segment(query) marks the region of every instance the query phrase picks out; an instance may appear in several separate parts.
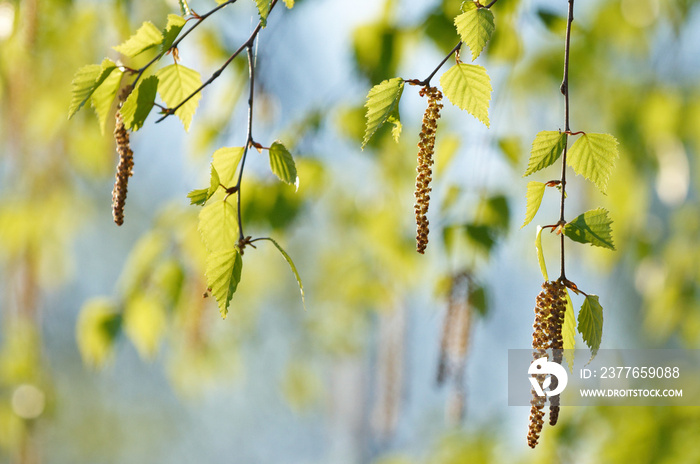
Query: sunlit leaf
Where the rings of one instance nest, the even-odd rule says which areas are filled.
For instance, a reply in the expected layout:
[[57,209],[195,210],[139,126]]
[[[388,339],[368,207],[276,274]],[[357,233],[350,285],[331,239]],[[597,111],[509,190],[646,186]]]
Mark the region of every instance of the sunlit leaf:
[[488,127],[490,126],[488,113],[492,89],[489,76],[484,68],[478,65],[457,63],[441,76],[440,82],[445,94],[453,105],[467,111],[483,123]]
[[478,57],[485,46],[490,39],[495,29],[493,13],[489,9],[483,8],[478,8],[474,2],[468,1],[463,4],[463,13],[457,16],[454,21],[456,27],[462,41],[469,46],[472,57],[472,61]]
[[284,0],[284,2],[287,8],[290,9],[294,7],[295,1],[296,0]]
[[213,196],[221,185],[220,177],[217,170],[213,163],[211,166],[210,181],[210,185],[207,191],[207,195],[206,200],[207,200]]
[[236,290],[241,278],[242,264],[242,259],[237,247],[232,249],[208,253],[205,273],[208,287],[211,288],[212,293],[217,302],[222,318],[226,318],[231,299]]
[[299,286],[300,291],[303,305],[306,311],[305,300],[305,296],[302,282],[300,276],[296,267],[292,259],[287,253],[274,239],[270,238],[264,238],[264,240],[267,240],[273,243],[273,245],[277,248],[289,265]]
[[[366,115],[367,123],[364,137],[362,145],[362,150],[383,123],[388,121],[392,123],[397,127],[401,126],[399,114],[398,106],[404,87],[404,80],[401,78],[393,78],[376,85],[369,91],[365,105],[367,109]],[[392,134],[396,139],[400,133],[400,128]]]
[[236,208],[231,203],[231,196],[227,201],[219,200],[207,203],[201,211],[199,215],[199,223],[198,228],[206,248],[212,252],[223,250],[232,250],[237,244],[239,239],[238,234],[238,226]]
[[271,170],[279,179],[288,184],[293,185],[297,184],[297,172],[294,160],[291,154],[281,142],[275,141],[271,146],[269,150],[269,158]]
[[568,363],[570,372],[573,373],[576,326],[576,317],[573,305],[568,290],[566,290],[566,307],[563,326],[562,327],[562,334],[564,355]]
[[123,323],[125,332],[136,348],[142,358],[148,359],[152,359],[157,353],[167,327],[167,321],[166,312],[162,302],[161,302],[153,295],[138,293],[126,304],[123,319]]
[[82,359],[88,365],[96,367],[102,366],[112,354],[114,349],[114,344],[121,328],[121,316],[114,305],[109,301],[101,299],[95,299],[87,302],[80,312],[76,328],[76,339]]
[[566,141],[566,134],[556,131],[540,131],[537,135],[532,145],[531,154],[525,176],[529,175],[545,168],[553,164],[562,154]]
[[190,205],[204,205],[208,198],[208,189],[196,189],[189,192],[186,197],[190,199]]
[[111,60],[105,58],[100,66],[96,64],[83,66],[77,70],[71,83],[72,89],[72,97],[68,117],[69,119],[85,104],[95,91],[116,68],[116,64]]
[[155,47],[159,45],[163,42],[163,36],[159,30],[150,21],[146,21],[142,25],[131,37],[121,44],[113,47],[114,50],[128,57],[134,57],[147,50]]
[[545,281],[549,280],[545,262],[542,246],[541,234],[544,229],[540,226],[538,226],[535,243],[536,250],[538,263],[542,274]]
[[115,99],[120,88],[123,72],[118,69],[113,69],[99,86],[95,90],[92,95],[90,101],[95,112],[98,117],[101,133],[105,133],[106,122]]
[[525,220],[521,228],[530,223],[534,218],[541,204],[545,189],[545,184],[541,182],[537,182],[533,181],[528,183],[526,196],[527,200],[526,205],[526,215]]
[[220,184],[228,188],[235,186],[234,177],[238,166],[242,158],[244,151],[244,147],[222,147],[214,152],[213,157],[212,166],[216,170]]
[[[163,101],[172,109],[179,104],[202,85],[200,74],[194,70],[178,64],[173,64],[159,70],[156,74],[159,80],[158,91]],[[201,93],[197,93],[179,108],[175,113],[179,117],[183,124],[186,131],[189,130],[190,124],[201,98]]]
[[599,297],[596,295],[587,295],[579,312],[578,319],[578,330],[581,334],[584,341],[591,350],[592,360],[596,354],[600,346],[602,338],[603,322],[603,309],[599,302]]
[[592,245],[611,249],[615,250],[611,234],[611,228],[612,220],[609,218],[607,209],[599,208],[580,215],[565,225],[562,232],[568,237],[573,240],[580,243],[588,243]]
[[619,157],[617,140],[611,135],[607,134],[588,133],[580,136],[575,142],[569,150],[567,156],[567,164],[573,168],[576,173],[581,175],[591,181],[599,188],[602,193],[606,193],[608,181],[614,168],[616,159]]
[[158,84],[158,79],[155,75],[150,77],[143,79],[131,93],[122,106],[121,113],[125,126],[132,131],[136,131],[141,128],[154,105]]
[[258,10],[262,27],[266,27],[267,21],[271,8],[272,0],[255,0],[256,5]]
[[163,53],[169,50],[177,38],[187,21],[181,16],[173,14],[168,14],[167,23],[163,33],[163,39],[160,50]]

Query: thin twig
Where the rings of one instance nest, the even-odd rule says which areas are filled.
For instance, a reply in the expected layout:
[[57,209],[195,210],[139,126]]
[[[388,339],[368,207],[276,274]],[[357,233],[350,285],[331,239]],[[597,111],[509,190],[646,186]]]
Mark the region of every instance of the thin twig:
[[238,192],[237,197],[237,211],[239,234],[239,241],[244,239],[241,209],[241,190],[240,190],[244,168],[248,150],[253,141],[252,132],[255,76],[255,70],[252,44],[247,44],[247,54],[249,65],[249,74],[250,80],[248,106],[248,118],[246,142],[244,148],[244,152],[241,159],[241,163],[236,187]]
[[498,0],[492,0],[490,3],[485,6],[483,7],[487,9],[488,9],[492,7]]
[[[574,0],[569,0],[567,23],[565,49],[564,74],[560,90],[564,96],[565,100],[565,141],[562,159],[561,191],[560,214],[560,223],[565,223],[564,214],[565,216],[566,182],[566,166],[567,160],[568,134],[571,134],[570,125],[569,79],[570,47],[571,28],[573,20]],[[561,273],[560,280],[567,281],[565,274],[565,239],[564,234],[561,234]]]
[[458,51],[461,47],[463,42],[461,40],[449,53],[437,66],[427,78],[423,80],[411,79],[405,81],[411,84],[418,85],[424,87],[430,85],[430,81],[434,76],[450,57]]
[[195,29],[206,19],[210,16],[226,6],[234,3],[238,0],[227,0],[227,1],[219,5],[203,15],[197,17],[196,23],[174,42],[168,50],[161,51],[158,55],[138,70],[138,74],[134,81],[130,84],[134,87],[148,68],[162,58],[164,54],[173,49],[178,47],[179,43],[190,33]]

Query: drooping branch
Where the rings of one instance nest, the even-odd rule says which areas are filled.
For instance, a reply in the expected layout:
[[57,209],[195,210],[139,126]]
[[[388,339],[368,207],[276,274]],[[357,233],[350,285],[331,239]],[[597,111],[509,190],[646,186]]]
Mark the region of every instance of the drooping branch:
[[253,142],[252,131],[254,98],[255,76],[255,64],[252,43],[247,46],[247,54],[249,66],[249,73],[250,83],[249,88],[248,111],[247,134],[238,177],[236,185],[237,195],[237,212],[239,235],[239,243],[243,243],[245,239],[243,229],[241,207],[241,185],[244,168],[249,148]]
[[186,37],[205,20],[212,15],[228,5],[234,3],[238,0],[227,0],[203,15],[197,15],[192,18],[196,18],[195,24],[180,36],[171,46],[168,50],[163,50],[150,61],[142,67],[134,72],[138,73],[136,79],[130,84],[134,88],[146,70],[152,65],[157,62],[169,51],[177,48],[182,40]]
[[[237,57],[245,50],[251,48],[254,42],[263,26],[262,20],[261,19],[247,40],[227,59],[221,67],[214,72],[210,78],[199,87],[181,101],[179,104],[172,108],[168,108],[164,110],[165,114],[155,122],[159,123],[168,117],[174,114],[181,107],[206,87],[215,81],[236,57]],[[273,0],[270,7],[270,13],[275,6],[278,0]]]

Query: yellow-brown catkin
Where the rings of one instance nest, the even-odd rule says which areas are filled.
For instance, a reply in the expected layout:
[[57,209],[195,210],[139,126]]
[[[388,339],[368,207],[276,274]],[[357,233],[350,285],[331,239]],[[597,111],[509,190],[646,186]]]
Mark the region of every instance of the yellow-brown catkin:
[[124,210],[127,193],[128,178],[132,175],[133,163],[133,153],[130,147],[129,136],[124,124],[120,111],[116,112],[116,124],[114,133],[119,159],[113,191],[112,205],[114,222],[119,226],[123,224],[124,218]]
[[432,169],[437,121],[440,117],[440,111],[443,106],[440,102],[443,94],[435,87],[425,87],[420,90],[420,96],[428,95],[428,106],[424,114],[420,137],[419,146],[415,196],[416,200],[414,207],[417,226],[417,233],[416,237],[417,251],[422,254],[424,253],[428,242],[429,225],[427,215],[430,198],[429,194],[431,190],[429,185],[432,179]]
[[[560,363],[563,348],[562,329],[564,315],[566,306],[565,293],[565,286],[559,281],[553,282],[544,282],[543,291],[537,296],[535,310],[535,321],[533,325],[533,358],[537,359],[547,355],[546,349],[556,349],[553,360]],[[537,395],[533,388],[532,393],[530,421],[529,429],[527,438],[529,446],[533,448],[537,445],[544,421],[543,420],[546,397]],[[550,425],[556,424],[559,412],[559,396],[551,397],[550,414]],[[545,375],[537,376],[538,383],[542,384]],[[551,388],[556,388],[556,378],[553,378]]]

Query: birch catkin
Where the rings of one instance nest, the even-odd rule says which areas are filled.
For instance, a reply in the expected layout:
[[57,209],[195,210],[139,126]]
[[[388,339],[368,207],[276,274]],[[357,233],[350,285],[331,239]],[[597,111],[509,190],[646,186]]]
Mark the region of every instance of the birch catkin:
[[425,87],[420,90],[420,96],[428,95],[428,106],[423,117],[422,129],[420,135],[419,147],[415,196],[416,200],[414,207],[417,226],[416,240],[418,253],[424,254],[428,242],[429,224],[427,217],[431,189],[429,185],[432,179],[432,169],[437,121],[440,117],[440,111],[443,106],[440,102],[443,94],[435,87]]
[[133,153],[130,147],[129,136],[123,121],[120,111],[116,112],[116,124],[114,133],[119,159],[113,191],[112,204],[114,222],[119,226],[123,224],[124,218],[124,210],[127,193],[128,178],[132,175],[133,163]]

